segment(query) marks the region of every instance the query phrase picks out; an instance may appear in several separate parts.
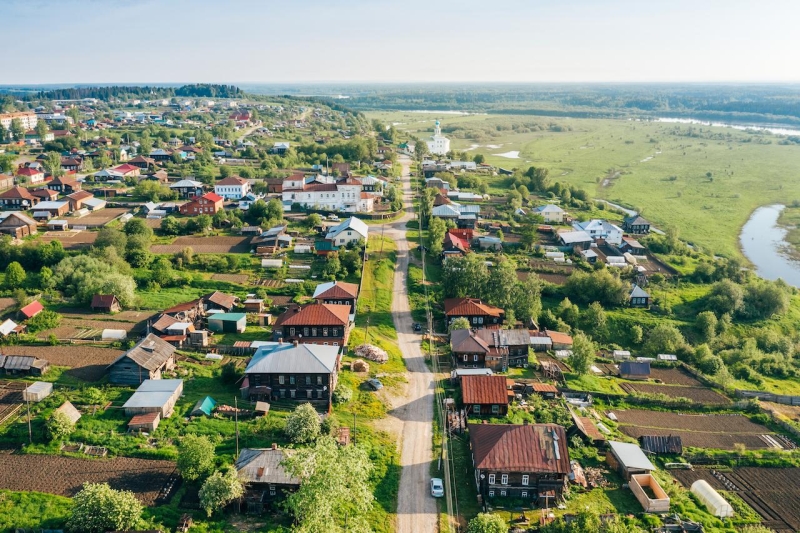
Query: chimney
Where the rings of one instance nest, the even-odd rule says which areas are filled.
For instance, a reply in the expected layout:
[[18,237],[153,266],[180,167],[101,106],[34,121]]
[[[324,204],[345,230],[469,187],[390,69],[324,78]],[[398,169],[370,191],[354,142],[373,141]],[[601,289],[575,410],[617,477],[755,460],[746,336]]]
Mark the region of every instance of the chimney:
[[283,344],[283,339],[281,336],[278,341],[279,344]]
[[278,444],[276,443],[272,443],[271,448],[273,450],[277,450],[278,448]]

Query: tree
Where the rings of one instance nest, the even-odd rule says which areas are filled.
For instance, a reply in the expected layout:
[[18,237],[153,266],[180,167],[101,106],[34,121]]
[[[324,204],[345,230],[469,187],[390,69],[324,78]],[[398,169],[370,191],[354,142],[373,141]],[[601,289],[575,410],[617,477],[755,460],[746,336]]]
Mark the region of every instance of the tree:
[[325,277],[329,279],[335,279],[337,275],[342,269],[341,261],[340,261],[338,252],[332,252],[327,255],[324,267],[322,272]]
[[516,283],[511,295],[511,308],[517,317],[524,322],[536,321],[540,315],[542,307],[541,300],[542,283],[539,277],[532,271],[524,281]]
[[49,131],[48,125],[47,125],[46,121],[42,120],[38,120],[36,125],[35,130],[40,142],[43,144],[45,141],[46,136]]
[[643,331],[642,327],[635,323],[630,329],[631,337],[631,341],[635,344],[640,344],[643,339]]
[[774,282],[763,280],[749,282],[745,288],[743,300],[743,305],[740,311],[741,315],[749,319],[765,319],[770,318],[775,315],[780,315],[785,314],[788,310],[790,302],[789,289],[782,281]]
[[716,335],[718,324],[717,316],[712,311],[703,311],[698,314],[695,320],[695,327],[700,335],[702,342],[710,342]]
[[430,219],[429,228],[429,240],[428,238],[430,252],[435,257],[439,257],[443,250],[443,241],[447,232],[447,224],[440,218],[434,217]]
[[62,441],[74,431],[74,425],[67,415],[60,411],[56,411],[47,419],[46,426],[47,434],[51,441]]
[[26,324],[29,332],[34,333],[50,329],[53,329],[59,326],[61,319],[61,315],[55,311],[47,310],[43,310],[35,316],[27,320]]
[[162,287],[169,285],[173,281],[174,275],[171,262],[166,257],[161,257],[151,264],[151,280]]
[[5,271],[5,283],[6,287],[13,289],[20,288],[28,276],[20,263],[15,261],[8,265]]
[[67,116],[73,119],[74,123],[78,124],[80,117],[80,112],[79,108],[73,106],[68,109],[67,108],[66,114]]
[[457,317],[451,322],[448,328],[449,333],[455,331],[453,330],[470,329],[471,326],[468,318],[464,317]]
[[318,414],[314,408],[310,403],[303,403],[295,408],[295,410],[286,418],[285,432],[291,441],[297,443],[308,443],[316,440],[320,433],[320,419]]
[[277,198],[273,198],[267,203],[266,208],[266,218],[271,224],[275,224],[279,223],[283,221],[283,205],[281,201]]
[[25,135],[25,129],[22,125],[21,121],[17,118],[13,118],[11,122],[10,129],[11,134],[15,140],[23,140]]
[[82,490],[75,495],[72,502],[72,513],[67,523],[67,529],[76,533],[104,533],[108,531],[118,531],[134,529],[141,516],[142,505],[132,492],[114,490],[106,483],[85,483]]
[[604,308],[597,302],[592,302],[585,311],[581,314],[580,321],[581,329],[596,337],[604,338],[607,325],[607,318]]
[[489,272],[483,257],[478,254],[469,254],[463,257],[451,257],[442,265],[442,285],[445,298],[481,297],[489,278]]
[[120,253],[124,252],[127,247],[127,236],[122,231],[112,228],[104,227],[99,231],[94,243],[95,248],[113,247]]
[[665,323],[658,323],[648,334],[643,349],[647,353],[651,355],[656,355],[660,353],[673,354],[680,348],[687,345],[681,333],[675,326]]
[[48,152],[44,161],[44,165],[50,174],[54,177],[58,177],[62,176],[64,172],[63,172],[61,164],[61,155],[57,152]]
[[574,372],[581,375],[588,373],[597,351],[596,345],[591,338],[582,332],[578,331],[573,337],[572,355],[568,359],[569,365]]
[[732,315],[737,313],[742,309],[744,302],[744,291],[741,286],[727,279],[724,279],[714,284],[706,298],[706,307],[718,315],[726,314],[727,313]]
[[162,234],[168,236],[172,236],[179,235],[183,228],[183,226],[180,221],[176,218],[172,216],[166,216],[162,221],[160,225],[160,230]]
[[194,481],[208,475],[213,471],[215,455],[215,447],[208,437],[189,434],[184,436],[179,440],[178,449],[177,467],[183,478],[189,481]]
[[318,226],[322,223],[322,218],[319,214],[315,213],[311,213],[306,217],[305,224],[310,230]]
[[486,299],[490,304],[504,309],[510,307],[513,300],[513,295],[514,289],[518,283],[518,279],[516,273],[516,263],[512,260],[504,256],[500,256],[487,278],[480,293],[476,296]]
[[485,161],[485,156],[482,154],[477,154],[473,157],[473,161],[477,164],[479,165],[484,163]]
[[284,466],[290,474],[301,479],[300,489],[287,498],[287,507],[293,514],[298,524],[295,530],[299,533],[367,533],[372,531],[368,517],[374,498],[369,482],[372,465],[366,451],[359,446],[339,447],[331,437],[321,437],[314,446],[298,450],[284,461]]
[[630,287],[628,283],[622,281],[618,276],[606,269],[586,273],[576,269],[568,278],[563,288],[563,292],[573,301],[581,303],[599,302],[605,307],[619,306],[626,303]]
[[226,473],[215,472],[209,477],[205,481],[199,492],[200,504],[209,517],[236,499],[244,496],[244,488],[239,480],[235,469],[229,469]]
[[198,216],[193,219],[193,222],[198,233],[205,233],[211,228],[212,224],[212,220],[210,216],[204,214]]
[[153,236],[153,231],[146,223],[144,219],[138,218],[131,218],[123,227],[123,231],[127,236],[140,235],[145,236],[148,240]]
[[549,186],[549,171],[545,168],[539,168],[530,166],[524,175],[530,179],[531,190],[540,192],[544,192]]
[[505,521],[500,515],[488,513],[480,513],[468,523],[467,533],[508,533],[508,526]]

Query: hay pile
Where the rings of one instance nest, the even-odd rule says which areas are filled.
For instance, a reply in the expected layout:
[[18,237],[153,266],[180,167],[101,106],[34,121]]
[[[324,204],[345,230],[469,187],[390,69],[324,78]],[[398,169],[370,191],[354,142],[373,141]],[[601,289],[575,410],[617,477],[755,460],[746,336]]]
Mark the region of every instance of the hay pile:
[[366,344],[362,344],[355,348],[355,352],[356,356],[365,358],[365,359],[382,364],[388,362],[388,354],[383,350],[374,345]]

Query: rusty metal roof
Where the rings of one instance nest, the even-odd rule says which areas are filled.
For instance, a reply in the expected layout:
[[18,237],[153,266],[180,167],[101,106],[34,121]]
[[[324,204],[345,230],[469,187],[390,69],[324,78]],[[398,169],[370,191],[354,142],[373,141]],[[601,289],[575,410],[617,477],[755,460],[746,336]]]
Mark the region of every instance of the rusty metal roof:
[[570,469],[565,430],[562,426],[554,424],[531,424],[523,425],[501,424],[469,424],[470,443],[476,469],[485,470],[499,470],[511,472],[534,472],[568,474]]
[[464,404],[508,404],[508,396],[506,384],[506,378],[502,376],[488,376],[475,375],[462,377],[462,399]]

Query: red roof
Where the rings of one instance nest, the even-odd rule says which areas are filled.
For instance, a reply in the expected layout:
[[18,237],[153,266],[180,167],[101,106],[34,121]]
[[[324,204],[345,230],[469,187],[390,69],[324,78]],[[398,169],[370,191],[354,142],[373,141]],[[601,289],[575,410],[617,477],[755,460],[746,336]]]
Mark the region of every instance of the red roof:
[[114,303],[117,299],[114,294],[109,294],[105,295],[95,294],[93,297],[90,307],[111,308]]
[[469,316],[482,315],[499,317],[504,314],[504,310],[500,308],[483,303],[480,299],[472,298],[451,298],[444,301],[445,314],[448,316]]
[[508,394],[506,386],[506,378],[502,376],[464,375],[461,382],[462,388],[462,399],[464,404],[508,404]]
[[47,199],[54,199],[58,197],[58,192],[50,189],[44,188],[35,189],[29,192],[34,196]]
[[215,185],[243,185],[249,182],[245,179],[238,176],[230,176],[224,179],[217,181]]
[[469,243],[457,236],[452,233],[448,232],[444,239],[444,246],[447,248],[455,248],[461,250],[465,252],[469,250]]
[[113,168],[113,170],[118,171],[116,172],[127,173],[133,171],[140,171],[139,167],[134,166],[126,163]]
[[550,338],[553,344],[562,344],[569,345],[573,344],[573,340],[571,336],[567,334],[549,330],[545,330],[546,335]]
[[150,424],[154,423],[156,421],[160,418],[160,412],[150,412],[147,413],[136,415],[129,421],[128,425],[131,426]]
[[356,284],[336,281],[333,286],[316,296],[317,299],[335,299],[337,298],[342,299],[357,298],[358,292],[358,285]]
[[25,167],[17,170],[17,176],[33,176],[43,174],[42,170],[30,167]]
[[545,383],[534,383],[531,385],[533,392],[544,393],[557,393],[558,389],[554,385]]
[[39,313],[44,310],[42,304],[38,301],[34,301],[20,309],[20,313],[27,318],[31,318],[35,316]]
[[0,198],[17,199],[26,199],[30,200],[34,198],[28,189],[23,187],[16,186],[0,194]]
[[93,197],[93,195],[87,191],[80,190],[70,194],[66,197],[76,201],[77,201]]
[[223,198],[215,193],[211,192],[210,192],[203,195],[202,198],[211,201],[215,203],[218,202],[223,201]]
[[301,308],[297,307],[292,308],[280,315],[276,321],[275,326],[295,325],[296,326],[308,326],[312,325],[323,326],[343,326],[349,323],[350,305],[328,304],[311,304]]
[[500,424],[469,424],[469,433],[475,468],[483,470],[499,470],[509,472],[536,472],[566,474],[570,473],[570,466],[565,432],[563,427],[555,424],[532,424],[522,425]]

